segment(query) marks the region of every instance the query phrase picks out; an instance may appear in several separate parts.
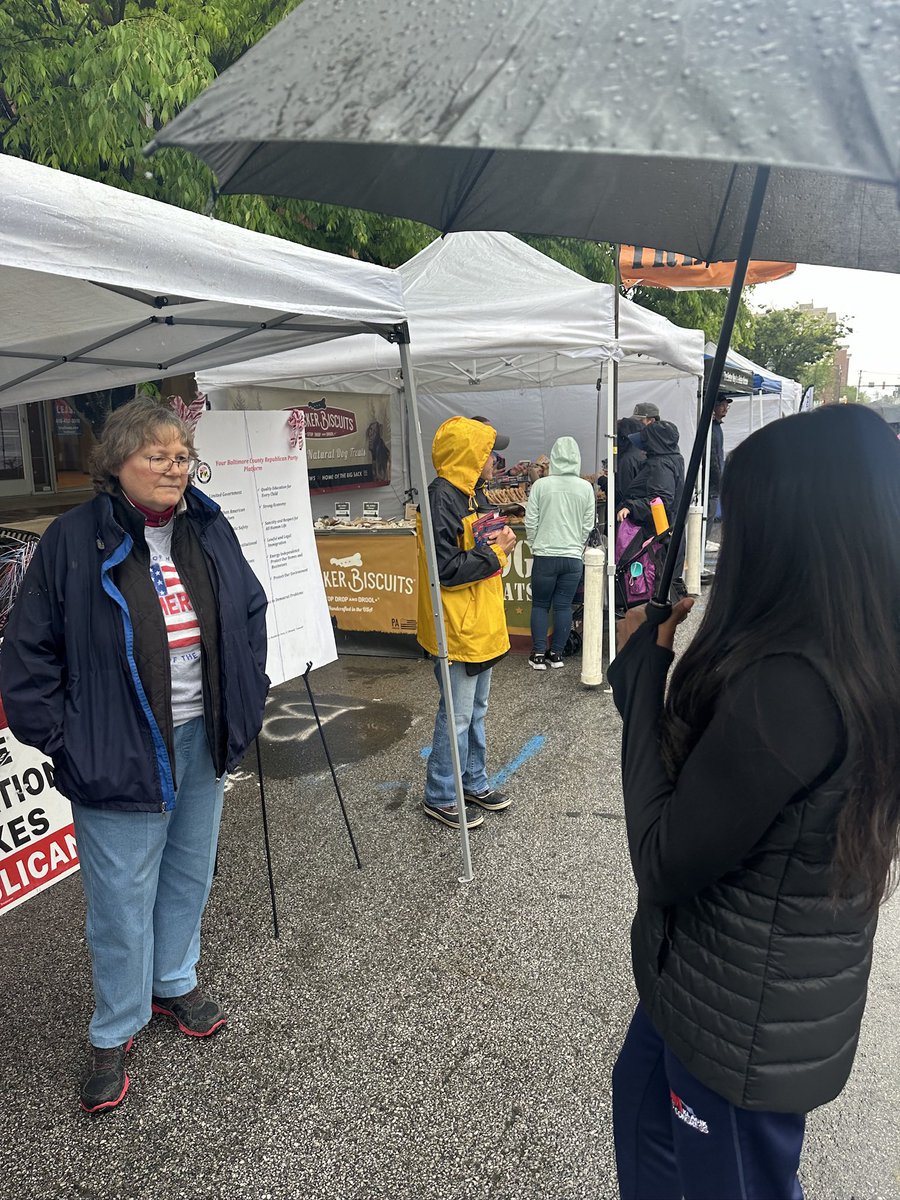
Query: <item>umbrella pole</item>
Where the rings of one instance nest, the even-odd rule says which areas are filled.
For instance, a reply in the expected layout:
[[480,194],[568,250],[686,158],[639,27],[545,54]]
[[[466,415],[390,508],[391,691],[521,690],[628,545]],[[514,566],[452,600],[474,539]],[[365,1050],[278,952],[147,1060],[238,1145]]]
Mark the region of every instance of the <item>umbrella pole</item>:
[[669,610],[669,596],[678,551],[684,532],[688,509],[690,505],[709,429],[736,318],[744,282],[762,209],[769,177],[769,167],[758,166],[756,173],[732,282],[712,367],[707,379],[703,406],[674,522],[669,546],[663,569],[657,579],[653,597],[649,607],[656,612],[658,620],[665,620]]
[[615,617],[616,601],[616,507],[617,442],[616,431],[618,416],[619,349],[621,276],[620,267],[620,246],[617,242],[614,246],[614,336],[616,344],[616,354],[611,365],[611,386],[607,409],[608,484],[607,495],[607,594],[608,616],[607,624],[608,646],[608,664],[612,663],[616,654],[616,621]]
[[459,832],[462,874],[458,882],[467,883],[473,880],[468,833],[454,710],[450,681],[450,667],[429,498],[425,460],[414,375],[410,358],[408,328],[405,322],[398,330],[399,347],[410,428],[414,439],[421,528],[424,545],[432,610],[435,626],[438,651],[438,660],[455,780],[457,811],[460,818]]

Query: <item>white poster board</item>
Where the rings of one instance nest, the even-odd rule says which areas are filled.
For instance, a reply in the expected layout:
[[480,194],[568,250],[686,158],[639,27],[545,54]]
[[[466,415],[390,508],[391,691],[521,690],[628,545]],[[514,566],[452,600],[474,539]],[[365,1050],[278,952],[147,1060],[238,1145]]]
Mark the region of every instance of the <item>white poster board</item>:
[[210,412],[203,414],[195,435],[200,460],[197,482],[219,505],[236,532],[244,554],[270,600],[267,612],[268,640],[267,671],[273,686],[302,675],[311,661],[314,669],[337,659],[334,635],[316,551],[301,419],[296,411]]
[[16,740],[6,726],[6,720],[0,706],[0,912],[5,912],[36,895],[78,868],[78,861],[70,804],[53,786],[53,764],[38,750],[24,745]]

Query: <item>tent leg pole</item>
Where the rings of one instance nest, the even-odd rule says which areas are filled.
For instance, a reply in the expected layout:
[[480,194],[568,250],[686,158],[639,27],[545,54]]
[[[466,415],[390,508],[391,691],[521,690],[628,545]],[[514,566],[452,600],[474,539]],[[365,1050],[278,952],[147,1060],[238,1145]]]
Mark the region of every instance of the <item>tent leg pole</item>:
[[428,571],[428,581],[437,640],[439,668],[447,722],[455,781],[457,809],[460,818],[459,831],[462,866],[461,884],[473,881],[468,830],[465,817],[465,805],[457,740],[455,734],[455,715],[451,690],[450,667],[428,491],[424,450],[414,376],[409,352],[408,331],[404,325],[405,340],[400,341],[399,348],[411,430],[415,444],[415,465],[417,469],[421,525]]
[[664,620],[669,610],[669,596],[678,551],[684,532],[686,520],[706,441],[740,302],[743,286],[764,201],[770,170],[768,166],[758,166],[756,170],[751,196],[723,321],[711,370],[707,379],[703,407],[689,462],[685,474],[683,489],[673,525],[671,539],[663,569],[657,579],[649,610],[655,610],[657,617]]

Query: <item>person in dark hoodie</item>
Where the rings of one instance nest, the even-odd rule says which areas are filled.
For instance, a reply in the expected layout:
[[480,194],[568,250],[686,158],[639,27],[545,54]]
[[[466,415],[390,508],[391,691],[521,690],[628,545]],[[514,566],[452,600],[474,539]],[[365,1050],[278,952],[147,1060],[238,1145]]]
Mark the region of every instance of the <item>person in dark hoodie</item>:
[[628,485],[619,489],[617,499],[617,520],[622,521],[626,516],[644,528],[650,537],[655,531],[649,502],[658,496],[663,503],[671,526],[684,481],[684,461],[679,449],[679,435],[677,427],[671,422],[659,420],[643,427],[640,433],[640,442],[646,457]]
[[616,431],[617,435],[616,453],[615,484],[617,493],[620,497],[627,491],[638,472],[646,460],[646,455],[643,449],[632,440],[632,436],[641,434],[644,427],[643,422],[634,416],[620,418],[617,423]]
[[9,618],[0,661],[0,679],[8,724],[19,741],[38,748],[53,761],[56,786],[71,802],[87,911],[87,941],[92,961],[95,1007],[90,1026],[90,1056],[79,1094],[83,1111],[97,1115],[119,1106],[130,1086],[124,1061],[136,1034],[158,1012],[193,1039],[210,1036],[226,1023],[226,1013],[197,982],[201,919],[212,882],[225,779],[260,730],[269,681],[266,676],[266,597],[220,507],[189,483],[196,457],[191,430],[171,410],[150,399],[137,399],[111,414],[91,460],[97,496],[56,519],[43,535]]
[[[640,444],[644,449],[646,457],[643,464],[617,498],[617,521],[621,522],[626,516],[642,527],[648,537],[654,536],[655,528],[649,502],[658,497],[663,502],[670,528],[682,493],[684,478],[684,461],[679,448],[679,432],[674,423],[662,420],[655,420],[643,427],[640,433]],[[686,544],[683,537],[678,548],[672,591],[675,600],[687,594],[687,589],[682,576]]]

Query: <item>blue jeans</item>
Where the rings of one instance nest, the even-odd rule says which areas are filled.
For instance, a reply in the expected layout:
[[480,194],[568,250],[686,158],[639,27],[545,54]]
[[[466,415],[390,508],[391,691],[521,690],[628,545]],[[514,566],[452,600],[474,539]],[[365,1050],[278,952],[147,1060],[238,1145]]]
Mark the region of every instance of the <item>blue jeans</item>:
[[170,812],[125,812],[73,804],[73,815],[87,909],[87,937],[92,963],[95,1008],[89,1031],[91,1044],[105,1049],[124,1043],[151,1019],[151,995],[168,997],[185,994],[196,985],[196,965],[199,958],[200,926],[212,879],[224,792],[224,777],[217,781],[202,717],[198,717],[174,729],[177,789],[175,808]]
[[797,1174],[805,1127],[805,1115],[748,1110],[736,1107],[701,1083],[675,1058],[653,1026],[642,1006],[638,1006],[613,1072],[613,1122],[620,1200],[804,1200]]
[[573,616],[572,603],[583,573],[583,561],[579,558],[556,556],[535,556],[532,561],[531,588],[532,592],[531,631],[534,652],[543,654],[547,648],[550,607],[553,607],[553,633],[551,651],[561,655],[570,634]]
[[[492,668],[473,676],[467,675],[465,663],[453,662],[449,666],[452,698],[455,714],[456,734],[464,791],[479,794],[487,790],[485,720],[490,690]],[[434,671],[441,693],[435,724],[431,751],[427,764],[425,791],[425,803],[437,807],[453,807],[457,804],[451,749],[439,663],[435,660]]]

